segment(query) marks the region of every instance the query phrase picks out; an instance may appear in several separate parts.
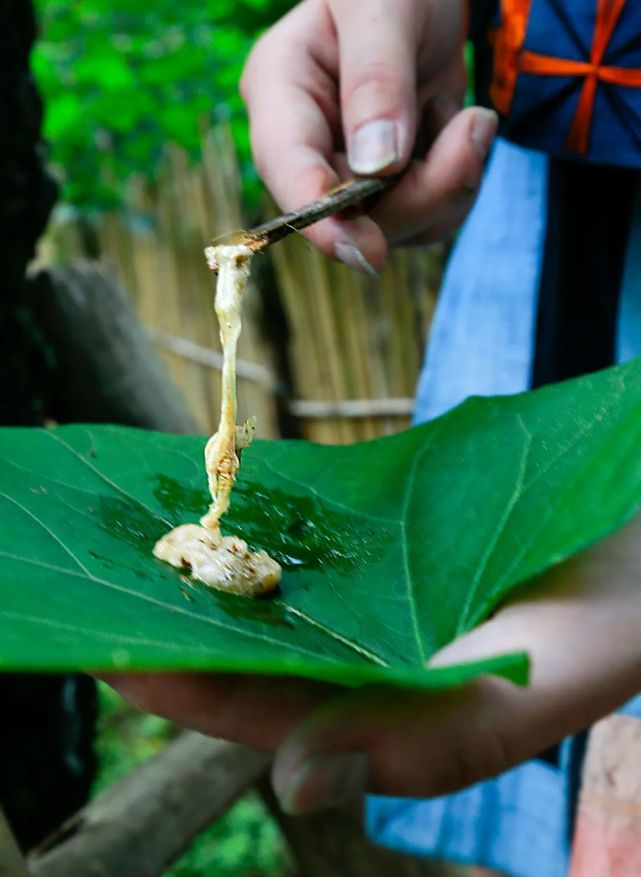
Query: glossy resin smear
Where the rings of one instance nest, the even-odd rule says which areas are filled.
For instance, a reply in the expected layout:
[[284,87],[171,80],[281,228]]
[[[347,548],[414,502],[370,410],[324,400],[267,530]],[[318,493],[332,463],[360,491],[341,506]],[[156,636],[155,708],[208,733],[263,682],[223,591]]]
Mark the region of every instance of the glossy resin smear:
[[219,521],[229,507],[231,493],[239,466],[239,452],[248,447],[253,438],[254,424],[250,421],[237,427],[236,366],[237,347],[242,325],[241,314],[242,302],[250,272],[252,251],[243,245],[223,245],[209,248],[206,253],[210,265],[219,269],[215,304],[223,350],[222,398],[219,428],[206,445],[205,462],[212,502],[199,524],[183,525],[169,532],[156,543],[153,554],[158,558],[178,568],[190,570],[192,576],[213,588],[249,597],[260,596],[275,590],[281,578],[281,567],[264,551],[250,552],[245,541],[235,536],[222,536]]

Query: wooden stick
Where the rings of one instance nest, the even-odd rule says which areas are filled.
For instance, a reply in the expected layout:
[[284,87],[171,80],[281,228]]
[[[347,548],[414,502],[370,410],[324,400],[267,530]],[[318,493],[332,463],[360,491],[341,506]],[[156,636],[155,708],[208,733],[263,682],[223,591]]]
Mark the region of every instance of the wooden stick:
[[[225,243],[244,245],[256,253],[282,240],[293,232],[302,230],[330,216],[338,213],[384,191],[396,178],[387,178],[383,179],[366,179],[358,180],[352,179],[342,184],[323,197],[306,205],[298,210],[282,215],[248,231],[244,230],[233,236]],[[217,270],[215,263],[209,263],[213,271]]]

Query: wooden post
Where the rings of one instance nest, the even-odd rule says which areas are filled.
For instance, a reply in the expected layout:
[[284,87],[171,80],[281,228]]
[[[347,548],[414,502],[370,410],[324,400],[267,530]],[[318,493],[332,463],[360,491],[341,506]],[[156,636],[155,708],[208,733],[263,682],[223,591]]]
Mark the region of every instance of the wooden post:
[[31,282],[31,301],[41,331],[55,352],[49,399],[49,414],[59,421],[110,422],[176,433],[198,432],[197,425],[156,354],[125,295],[111,271],[100,263],[80,260],[64,268],[52,268],[39,273]]

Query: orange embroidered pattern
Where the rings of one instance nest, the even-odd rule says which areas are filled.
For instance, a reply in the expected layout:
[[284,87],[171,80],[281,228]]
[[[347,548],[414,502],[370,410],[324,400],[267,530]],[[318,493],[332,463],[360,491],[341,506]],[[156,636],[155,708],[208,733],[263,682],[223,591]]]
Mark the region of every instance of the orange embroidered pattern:
[[[545,76],[576,77],[585,79],[572,126],[566,141],[566,150],[582,155],[589,151],[591,129],[598,85],[604,83],[625,87],[641,87],[641,68],[613,68],[603,64],[605,54],[626,4],[627,0],[597,0],[595,31],[589,60],[584,62],[544,55],[522,50],[527,22],[522,22],[522,8],[519,12],[517,29],[522,41],[509,57],[504,49],[503,59],[496,59],[497,69],[501,72],[495,81],[496,95],[493,88],[492,97],[498,111],[507,115],[511,106],[519,72]],[[503,0],[503,19],[499,34],[506,25],[507,6],[525,6],[513,0]],[[502,41],[495,38],[495,44]]]
[[494,78],[491,90],[491,98],[494,105],[499,112],[505,115],[509,114],[519,72],[519,61],[533,0],[501,0],[501,26],[491,34],[494,51]]

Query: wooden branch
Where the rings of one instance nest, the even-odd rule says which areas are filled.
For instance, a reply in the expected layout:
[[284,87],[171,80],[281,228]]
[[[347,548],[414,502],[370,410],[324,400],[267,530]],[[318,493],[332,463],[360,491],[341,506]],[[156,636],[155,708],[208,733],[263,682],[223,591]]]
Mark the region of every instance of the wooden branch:
[[0,877],[30,877],[27,866],[10,826],[2,809],[0,807]]
[[61,828],[59,845],[38,850],[29,860],[32,877],[159,877],[193,839],[227,809],[265,773],[270,757],[236,745],[213,740],[193,732],[185,732],[167,746],[165,750],[107,790]]
[[30,280],[30,295],[39,328],[55,355],[52,389],[48,413],[59,421],[110,422],[176,433],[198,433],[197,424],[161,362],[112,270],[98,262],[79,260],[68,266],[44,270]]
[[[302,230],[330,216],[341,212],[381,193],[395,181],[396,177],[381,179],[351,179],[332,190],[323,197],[302,207],[298,210],[282,215],[252,229],[234,235],[223,243],[244,245],[256,253],[282,240],[293,232]],[[211,269],[217,271],[216,259],[208,257]],[[206,254],[212,249],[207,247]]]
[[362,806],[330,811],[306,817],[291,817],[283,813],[279,807],[268,781],[264,778],[259,784],[259,790],[269,810],[279,823],[291,849],[300,874],[307,877],[391,877],[455,877],[458,872],[441,863],[410,857],[373,845],[364,834]]

